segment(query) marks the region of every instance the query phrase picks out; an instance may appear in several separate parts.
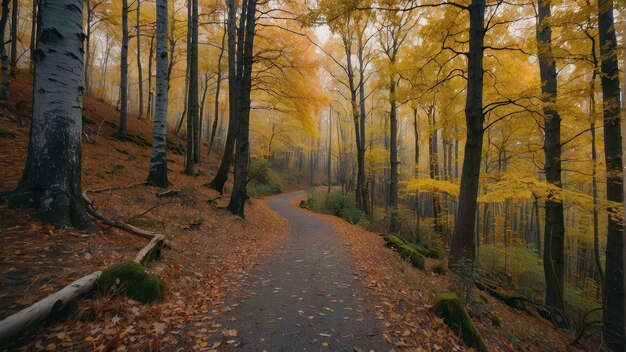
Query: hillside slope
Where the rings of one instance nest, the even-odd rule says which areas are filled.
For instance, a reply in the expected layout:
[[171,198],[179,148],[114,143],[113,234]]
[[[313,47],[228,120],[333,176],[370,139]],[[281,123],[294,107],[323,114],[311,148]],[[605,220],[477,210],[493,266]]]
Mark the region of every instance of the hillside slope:
[[[173,248],[164,252],[161,260],[148,268],[168,283],[168,293],[164,302],[151,306],[139,306],[125,299],[100,298],[81,301],[67,312],[60,323],[50,322],[5,347],[12,351],[18,346],[28,346],[35,349],[84,350],[100,346],[125,346],[130,350],[144,349],[147,342],[154,345],[187,346],[196,345],[196,335],[206,339],[206,328],[212,326],[216,313],[229,308],[222,301],[228,293],[236,290],[245,272],[264,255],[271,253],[288,235],[288,228],[285,221],[269,209],[264,201],[252,200],[245,220],[235,218],[209,201],[217,197],[217,193],[203,186],[216,168],[216,158],[208,160],[205,149],[199,177],[193,178],[182,175],[184,160],[182,155],[169,152],[169,175],[172,185],[182,190],[178,196],[169,198],[155,197],[158,189],[146,186],[94,194],[92,198],[98,209],[107,216],[145,226],[167,236]],[[0,209],[0,263],[0,318],[4,318],[31,304],[84,275],[132,258],[147,242],[143,239],[103,225],[100,232],[92,235],[69,229],[56,229],[37,220],[33,209],[10,209],[3,205]],[[140,137],[134,142],[120,142],[112,139],[119,113],[114,107],[94,99],[84,98],[83,170],[82,179],[84,189],[97,189],[128,185],[143,182],[147,176],[151,150],[145,143],[151,141],[151,124],[129,116],[129,133]],[[31,76],[19,75],[11,81],[11,98],[0,107],[0,193],[12,190],[18,183],[25,163],[32,101]],[[163,331],[178,331],[163,337]]]

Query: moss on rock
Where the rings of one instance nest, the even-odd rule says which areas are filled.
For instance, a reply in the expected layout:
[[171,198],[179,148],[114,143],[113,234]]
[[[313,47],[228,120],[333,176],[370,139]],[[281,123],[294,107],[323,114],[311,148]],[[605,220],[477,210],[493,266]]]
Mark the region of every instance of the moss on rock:
[[164,281],[154,275],[147,272],[143,266],[133,261],[123,263],[114,265],[104,271],[98,280],[98,290],[100,294],[105,295],[110,293],[123,291],[129,297],[145,304],[153,302],[164,297],[165,293],[166,285]]
[[476,348],[477,351],[482,352],[487,350],[486,346],[481,336],[474,326],[469,316],[465,310],[459,298],[456,293],[441,293],[435,299],[435,303],[432,309],[435,314],[444,320],[445,323],[453,329],[456,333],[460,333],[463,340],[467,346]]

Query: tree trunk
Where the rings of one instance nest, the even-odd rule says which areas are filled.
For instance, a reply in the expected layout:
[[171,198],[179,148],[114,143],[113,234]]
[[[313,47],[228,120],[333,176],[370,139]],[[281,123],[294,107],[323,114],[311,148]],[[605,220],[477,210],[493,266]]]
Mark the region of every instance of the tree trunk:
[[237,30],[236,15],[237,9],[234,3],[228,0],[228,7],[227,35],[228,39],[228,66],[229,72],[228,76],[229,92],[229,115],[228,130],[221,162],[217,173],[213,180],[207,185],[222,194],[224,190],[224,185],[228,179],[230,168],[232,163],[235,143],[238,131],[237,102],[238,87],[237,70]]
[[186,118],[188,119],[189,114],[188,112],[189,92],[190,64],[191,51],[192,20],[191,22],[192,14],[192,7],[191,0],[186,0],[188,8],[187,36],[186,43],[187,63],[186,67],[185,80],[184,105],[182,113],[176,129],[176,134],[179,134],[183,124]]
[[128,27],[128,0],[122,0],[122,36],[121,59],[121,65],[120,69],[121,73],[120,86],[120,125],[116,137],[125,140],[127,133],[127,116],[128,94],[128,44],[129,40]]
[[91,33],[92,9],[90,0],[86,0],[87,18],[86,22],[85,35],[85,54],[84,73],[85,95],[90,96],[91,85],[90,82],[90,66],[91,44]]
[[11,26],[11,47],[10,70],[10,74],[15,75],[17,71],[17,62],[18,58],[17,54],[17,50],[19,19],[18,15],[19,11],[19,0],[12,0]]
[[167,36],[168,28],[168,0],[157,0],[156,9],[157,14],[156,23],[156,68],[157,72],[156,77],[156,97],[155,114],[153,130],[153,148],[149,175],[147,181],[152,184],[164,188],[169,186],[167,174],[167,141],[168,81],[168,40]]
[[227,30],[226,28],[222,37],[222,44],[220,48],[220,52],[218,60],[217,75],[214,110],[214,117],[211,132],[209,137],[208,156],[212,151],[218,125],[219,115],[219,101],[221,89],[222,74],[221,65],[224,54],[225,48],[225,39],[227,34]]
[[468,66],[467,95],[465,109],[467,134],[461,180],[459,200],[451,249],[451,264],[461,257],[474,261],[476,252],[475,219],[483,140],[484,131],[483,126],[483,69],[484,39],[485,29],[484,24],[485,0],[472,0],[469,10],[470,16]]
[[592,45],[591,50],[591,55],[594,66],[592,77],[590,84],[589,101],[589,113],[591,121],[590,126],[592,148],[591,152],[592,168],[592,187],[593,209],[593,217],[594,261],[598,278],[598,285],[602,293],[604,299],[604,273],[601,262],[598,221],[599,212],[598,199],[597,172],[597,166],[596,131],[596,101],[595,97],[596,91],[596,82],[599,69],[600,69],[596,52],[596,37],[590,34],[589,37]]
[[43,3],[41,22],[42,33],[36,52],[36,72],[32,120],[26,165],[19,186],[8,198],[13,205],[27,204],[36,208],[40,219],[58,226],[73,226],[79,229],[94,230],[98,228],[87,217],[85,204],[81,195],[81,154],[83,67],[82,52],[83,8],[80,0],[58,0]]
[[242,12],[242,16],[240,21],[245,21],[245,36],[243,45],[240,44],[240,48],[243,47],[243,57],[237,59],[243,61],[243,72],[239,72],[241,75],[241,92],[237,97],[240,101],[237,105],[240,111],[238,121],[238,125],[237,142],[235,160],[235,172],[234,185],[228,209],[235,215],[243,217],[245,202],[248,198],[246,187],[248,182],[249,147],[249,121],[251,105],[250,95],[252,84],[252,77],[253,55],[256,13],[256,8],[257,0],[244,0],[242,6],[247,6],[247,10]]
[[[543,102],[543,111],[545,122],[545,141],[544,145],[546,181],[559,189],[562,189],[561,172],[561,145],[560,130],[561,118],[555,107],[557,98],[557,82],[556,61],[552,53],[551,42],[551,27],[549,23],[551,16],[551,5],[550,0],[538,0],[538,12],[536,36],[538,45],[538,54]],[[546,305],[564,311],[564,241],[565,233],[564,228],[563,205],[561,198],[558,194],[548,195],[545,205],[545,228],[543,265],[546,282],[546,294],[545,299]]]
[[327,170],[327,175],[328,193],[330,193],[331,187],[331,181],[332,159],[332,111],[333,113],[332,107],[329,111],[328,133],[328,149]]
[[111,47],[110,43],[111,43],[110,37],[107,32],[106,37],[106,48],[103,61],[102,83],[103,91],[100,96],[103,97],[106,93],[107,74],[108,64],[108,59],[110,55]]
[[147,120],[152,119],[154,113],[153,106],[153,98],[154,100],[152,88],[153,67],[154,47],[154,43],[155,37],[151,35],[150,42],[149,54],[148,69],[148,92],[147,115]]
[[141,29],[140,22],[141,4],[141,0],[136,0],[137,4],[136,13],[136,41],[137,59],[138,81],[138,87],[139,109],[138,119],[143,119],[144,104],[143,103],[143,78],[141,58]]
[[372,216],[371,209],[369,205],[369,194],[365,169],[365,155],[366,151],[365,134],[366,110],[365,103],[366,98],[365,93],[366,68],[365,67],[364,57],[365,43],[363,42],[364,36],[364,30],[359,35],[357,40],[358,48],[357,55],[359,66],[359,83],[358,87],[359,91],[359,127],[360,149],[357,149],[357,157],[358,163],[357,167],[358,173],[357,183],[360,183],[360,187],[356,190],[361,193],[361,208],[368,220],[372,220]]
[[197,144],[196,141],[197,137],[196,133],[198,125],[198,0],[190,0],[191,10],[191,27],[190,44],[188,60],[189,74],[188,104],[187,127],[187,146],[186,155],[185,174],[191,176],[195,175],[195,171]]
[[[6,44],[3,39],[3,41],[1,44],[0,51],[2,63],[2,81],[0,91],[0,99],[6,100],[9,96],[10,83],[9,78],[9,59],[8,54],[6,48]],[[6,25],[8,21],[9,9],[9,4],[11,0],[2,0],[2,15],[0,19],[0,38],[5,38]]]
[[412,106],[413,116],[413,129],[415,141],[414,142],[414,147],[415,151],[414,158],[414,177],[419,179],[419,165],[420,157],[419,152],[420,154],[419,137],[419,124],[417,108]]
[[[389,80],[390,126],[390,173],[389,196],[389,208],[390,213],[389,230],[390,233],[398,233],[400,229],[400,225],[398,217],[398,147],[397,143],[398,127],[397,115],[396,92],[396,80],[395,75],[392,75]],[[395,58],[392,58],[391,65],[395,65]]]
[[[603,101],[604,145],[607,173],[607,200],[614,202],[623,203],[624,186],[622,165],[621,106],[619,74],[617,55],[617,43],[613,13],[613,0],[599,0],[599,30],[601,58],[601,76]],[[608,220],[604,292],[605,300],[603,320],[603,333],[609,346],[616,351],[626,350],[625,321],[624,260],[624,231],[620,220],[609,213]]]
[[37,22],[38,4],[39,0],[33,0],[32,3],[31,31],[31,35],[29,48],[30,56],[30,64],[31,72],[34,72],[34,54],[36,46],[37,30]]

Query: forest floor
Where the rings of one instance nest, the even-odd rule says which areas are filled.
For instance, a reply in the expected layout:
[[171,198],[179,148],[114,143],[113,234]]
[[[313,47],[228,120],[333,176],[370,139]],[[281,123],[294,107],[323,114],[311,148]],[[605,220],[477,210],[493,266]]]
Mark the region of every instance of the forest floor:
[[[145,186],[93,194],[92,199],[99,210],[107,216],[125,221],[141,220],[168,238],[173,247],[164,251],[160,261],[149,264],[149,270],[167,281],[167,294],[162,302],[145,306],[127,298],[88,296],[74,304],[66,311],[4,346],[0,350],[161,351],[262,349],[258,341],[267,341],[267,350],[281,350],[267,335],[274,335],[282,324],[288,323],[290,330],[282,330],[290,341],[297,341],[305,333],[309,350],[360,350],[365,347],[381,350],[416,351],[466,351],[461,341],[430,309],[434,295],[451,290],[451,276],[437,276],[431,270],[442,263],[427,258],[426,271],[414,269],[384,245],[383,238],[335,217],[313,213],[297,208],[298,197],[274,196],[263,200],[253,199],[246,209],[246,219],[238,219],[218,207],[228,201],[204,186],[216,168],[217,157],[208,156],[205,149],[199,175],[193,178],[182,175],[184,156],[174,153],[169,154],[170,182],[182,192],[175,197],[163,199],[156,196],[158,189]],[[56,229],[37,220],[31,209],[12,209],[0,206],[0,319],[14,313],[83,276],[112,264],[132,259],[147,241],[106,226],[94,235],[67,229]],[[120,142],[109,138],[115,131],[119,111],[97,99],[84,98],[86,136],[83,140],[83,189],[96,189],[140,183],[146,179],[151,149],[142,142],[151,140],[151,124],[130,116],[129,131],[139,137],[133,142]],[[597,350],[596,346],[570,346],[571,334],[486,297],[490,308],[502,321],[502,327],[493,328],[490,321],[476,321],[477,326],[492,351],[540,351]],[[11,81],[11,99],[0,106],[0,192],[10,191],[18,184],[25,161],[32,101],[31,76],[20,75]],[[295,288],[313,286],[313,291],[294,293]],[[267,315],[257,315],[259,307],[267,310]],[[354,324],[341,324],[345,317]],[[174,143],[183,143],[172,136]]]

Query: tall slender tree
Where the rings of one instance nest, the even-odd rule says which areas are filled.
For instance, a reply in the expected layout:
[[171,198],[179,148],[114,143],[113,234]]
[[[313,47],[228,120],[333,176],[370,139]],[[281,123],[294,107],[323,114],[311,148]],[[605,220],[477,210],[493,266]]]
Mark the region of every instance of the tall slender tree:
[[[247,190],[249,157],[250,150],[249,135],[251,103],[252,74],[254,42],[256,22],[256,12],[257,0],[243,0],[240,22],[240,28],[237,55],[237,72],[238,90],[236,107],[237,107],[238,126],[234,167],[235,171],[234,184],[228,208],[234,214],[243,217],[245,203],[248,198]],[[235,5],[230,3],[235,0],[229,0],[230,7]]]
[[[545,140],[544,144],[546,181],[558,189],[562,188],[561,173],[561,118],[556,106],[558,91],[556,61],[552,52],[551,0],[538,0],[537,7],[537,26],[536,33],[543,105]],[[545,300],[547,305],[564,310],[563,294],[564,290],[564,245],[565,229],[562,198],[556,193],[546,198],[545,207],[545,228],[543,260],[544,264],[544,273],[546,281],[546,293]]]
[[143,119],[144,106],[143,83],[143,72],[141,58],[141,0],[135,0],[137,4],[136,13],[136,28],[135,32],[136,40],[136,48],[138,83],[138,93],[139,107],[138,118]]
[[121,63],[120,70],[121,74],[120,83],[120,122],[116,137],[122,139],[126,139],[127,133],[127,117],[128,95],[128,45],[129,41],[128,22],[128,12],[129,8],[128,4],[128,0],[122,0],[122,35],[121,58]]
[[[0,99],[8,99],[9,95],[10,84],[9,75],[9,58],[8,53],[6,49],[6,44],[3,40],[0,44],[0,49],[2,72],[2,81],[0,89]],[[9,14],[9,4],[11,0],[2,0],[1,10],[0,25],[0,38],[4,38]]]
[[38,216],[43,220],[59,226],[73,226],[80,229],[95,230],[95,225],[87,218],[85,203],[81,196],[81,153],[83,70],[83,9],[81,0],[42,1],[40,28],[41,34],[36,51],[36,69],[32,123],[26,164],[21,181],[17,188],[9,197],[12,205],[27,204],[37,209]]
[[10,69],[10,74],[15,75],[17,71],[17,63],[18,59],[17,50],[18,39],[19,17],[19,0],[12,0],[11,23],[11,46]]
[[39,0],[32,0],[32,5],[31,28],[31,34],[29,47],[30,61],[30,67],[32,72],[34,72],[34,54],[36,41],[37,31],[37,18],[38,6]]
[[475,219],[476,219],[478,188],[484,131],[483,92],[484,73],[483,68],[485,24],[485,0],[472,0],[470,5],[466,8],[469,12],[470,22],[468,39],[469,43],[466,96],[465,113],[467,135],[466,140],[459,198],[451,249],[452,264],[459,258],[466,258],[474,261],[476,254]]
[[[228,8],[227,21],[228,57],[228,75],[229,97],[229,114],[228,129],[222,158],[217,173],[208,186],[216,190],[223,194],[225,184],[227,180],[234,155],[234,148],[238,131],[237,102],[238,87],[237,66],[238,41],[237,18],[237,8],[232,0],[227,1]],[[243,34],[239,28],[239,33]]]
[[167,174],[167,122],[168,100],[168,10],[168,0],[157,0],[156,9],[156,71],[156,90],[155,113],[153,135],[153,149],[148,182],[157,186],[165,188],[169,185]]
[[[622,154],[621,116],[621,101],[619,71],[617,53],[617,41],[615,28],[613,0],[598,0],[599,10],[598,17],[601,60],[601,76],[603,104],[604,138],[604,148],[606,161],[607,187],[607,200],[619,203],[623,202],[624,189]],[[603,321],[603,333],[609,346],[616,351],[624,351],[626,347],[626,327],[625,320],[626,312],[624,278],[624,254],[625,250],[624,227],[621,221],[609,214],[608,219],[604,291],[605,293]]]
[[216,90],[215,94],[214,109],[214,115],[213,122],[210,133],[209,138],[208,152],[210,156],[211,151],[212,152],[217,130],[219,117],[219,108],[220,104],[219,99],[220,97],[222,77],[223,75],[221,66],[225,50],[225,42],[227,33],[227,29],[225,27],[220,48],[220,52],[218,60],[217,71]]
[[187,129],[187,133],[185,175],[194,175],[195,171],[197,142],[196,144],[198,121],[199,118],[198,113],[198,0],[190,0],[192,14],[190,19],[191,23],[190,47],[188,61],[189,59],[189,76]]

